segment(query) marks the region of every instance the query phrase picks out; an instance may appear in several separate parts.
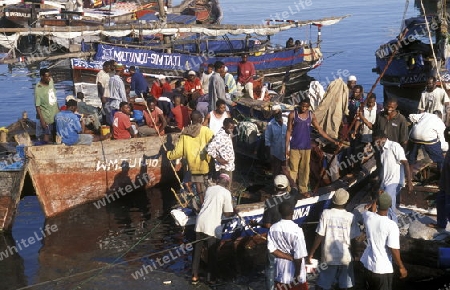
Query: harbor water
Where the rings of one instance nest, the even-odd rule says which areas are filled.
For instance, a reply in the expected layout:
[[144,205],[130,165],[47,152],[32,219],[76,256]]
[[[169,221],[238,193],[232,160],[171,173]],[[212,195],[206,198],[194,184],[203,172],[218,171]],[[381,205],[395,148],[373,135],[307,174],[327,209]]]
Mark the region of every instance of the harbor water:
[[[171,250],[186,241],[181,228],[175,226],[168,211],[176,203],[169,188],[158,188],[131,194],[112,202],[86,204],[46,220],[31,186],[26,186],[17,213],[11,235],[0,234],[0,289],[189,289],[190,255]],[[376,1],[282,0],[273,1],[265,0],[220,0],[224,15],[223,23],[246,24],[261,24],[266,19],[277,19],[304,20],[347,15],[351,15],[339,23],[322,29],[322,49],[325,59],[320,67],[308,74],[325,85],[341,75],[344,79],[353,74],[368,92],[378,76],[371,71],[375,66],[374,52],[380,45],[398,34],[405,9],[405,1],[380,0]],[[8,125],[18,119],[25,110],[33,120],[35,115],[33,96],[34,85],[39,81],[38,66],[20,67],[0,65],[0,127]],[[263,289],[263,275],[257,270],[234,277],[233,283],[218,289]],[[289,36],[300,40],[317,39],[317,27],[293,29],[271,37],[274,42],[284,45]],[[72,94],[72,85],[69,79],[56,84],[58,102],[61,106],[66,95]],[[411,1],[405,13],[406,17],[419,14],[417,4]],[[157,257],[162,258],[170,253],[173,260],[153,269]],[[378,101],[382,101],[382,86],[375,89]],[[208,289],[203,285],[194,289]],[[73,188],[73,194],[77,195],[77,188]]]

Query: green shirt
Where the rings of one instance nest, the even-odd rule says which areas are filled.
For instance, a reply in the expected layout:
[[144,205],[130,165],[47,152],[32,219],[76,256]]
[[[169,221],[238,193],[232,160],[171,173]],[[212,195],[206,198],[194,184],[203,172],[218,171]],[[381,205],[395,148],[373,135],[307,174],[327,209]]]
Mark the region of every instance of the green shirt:
[[40,82],[36,85],[35,90],[35,106],[40,107],[41,113],[46,123],[50,124],[54,123],[54,119],[59,110],[57,102],[56,91],[54,87],[53,79],[51,79],[48,86],[44,85]]

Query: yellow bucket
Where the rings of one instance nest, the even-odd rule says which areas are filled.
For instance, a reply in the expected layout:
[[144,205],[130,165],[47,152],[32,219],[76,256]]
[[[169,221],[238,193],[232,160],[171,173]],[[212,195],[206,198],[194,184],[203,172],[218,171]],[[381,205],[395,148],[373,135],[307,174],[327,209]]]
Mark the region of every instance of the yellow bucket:
[[101,135],[104,136],[110,133],[110,127],[106,125],[102,125],[101,128]]

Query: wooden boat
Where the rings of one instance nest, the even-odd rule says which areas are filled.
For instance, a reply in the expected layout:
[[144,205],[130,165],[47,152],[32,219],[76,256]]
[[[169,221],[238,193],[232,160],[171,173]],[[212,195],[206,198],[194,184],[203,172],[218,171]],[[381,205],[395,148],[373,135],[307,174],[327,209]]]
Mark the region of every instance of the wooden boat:
[[[72,146],[58,145],[32,146],[26,148],[26,154],[29,159],[27,169],[32,181],[38,198],[47,217],[52,216],[65,211],[80,204],[94,201],[110,196],[113,200],[120,197],[119,191],[124,196],[123,190],[128,192],[142,186],[151,187],[161,182],[165,182],[175,179],[174,174],[167,159],[158,136],[124,140],[109,140],[93,143],[89,146],[76,145]],[[178,134],[169,134],[161,137],[169,151],[178,138]],[[111,202],[108,197],[107,202]]]
[[[298,224],[318,221],[323,210],[330,207],[332,198],[335,191],[339,188],[344,188],[348,190],[352,190],[365,183],[370,175],[376,170],[376,163],[374,158],[370,158],[367,162],[363,163],[361,170],[357,175],[340,179],[327,186],[319,188],[316,196],[299,200],[296,205],[293,220]],[[222,240],[226,240],[235,239],[239,237],[252,236],[256,234],[261,234],[266,233],[268,229],[263,228],[259,226],[255,227],[250,227],[251,221],[255,221],[261,224],[264,210],[264,202],[259,202],[255,203],[237,205],[236,208],[238,215],[231,218],[225,218],[222,220],[223,230]],[[196,220],[195,212],[191,209],[187,208],[176,208],[171,211],[171,214],[177,224],[182,227],[194,225]]]
[[12,227],[12,224],[16,209],[21,196],[22,189],[24,184],[26,169],[26,167],[22,160],[20,165],[14,166],[17,167],[12,169],[4,168],[0,169],[0,181],[1,179],[0,187],[0,231],[10,231]]
[[[376,62],[376,67],[372,70],[378,74],[386,70],[380,82],[384,88],[384,98],[394,97],[398,98],[399,108],[407,114],[416,112],[421,95],[426,85],[427,79],[432,76],[438,78],[438,85],[442,82],[450,82],[450,76],[447,65],[448,63],[444,53],[447,48],[447,22],[438,14],[430,14],[409,18],[404,21],[402,32],[394,39],[380,46],[375,52]],[[431,45],[429,35],[427,23],[431,34]],[[391,62],[388,60],[395,54]],[[437,57],[435,62],[434,55]]]

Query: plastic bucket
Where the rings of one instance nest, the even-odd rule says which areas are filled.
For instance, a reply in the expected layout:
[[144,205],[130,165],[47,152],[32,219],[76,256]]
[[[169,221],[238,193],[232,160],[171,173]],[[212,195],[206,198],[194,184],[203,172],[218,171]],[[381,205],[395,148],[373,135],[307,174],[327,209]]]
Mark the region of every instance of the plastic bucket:
[[438,267],[443,269],[447,269],[450,268],[450,248],[442,247],[441,246],[438,250]]
[[106,125],[102,125],[101,128],[101,135],[104,136],[110,133],[110,127]]

